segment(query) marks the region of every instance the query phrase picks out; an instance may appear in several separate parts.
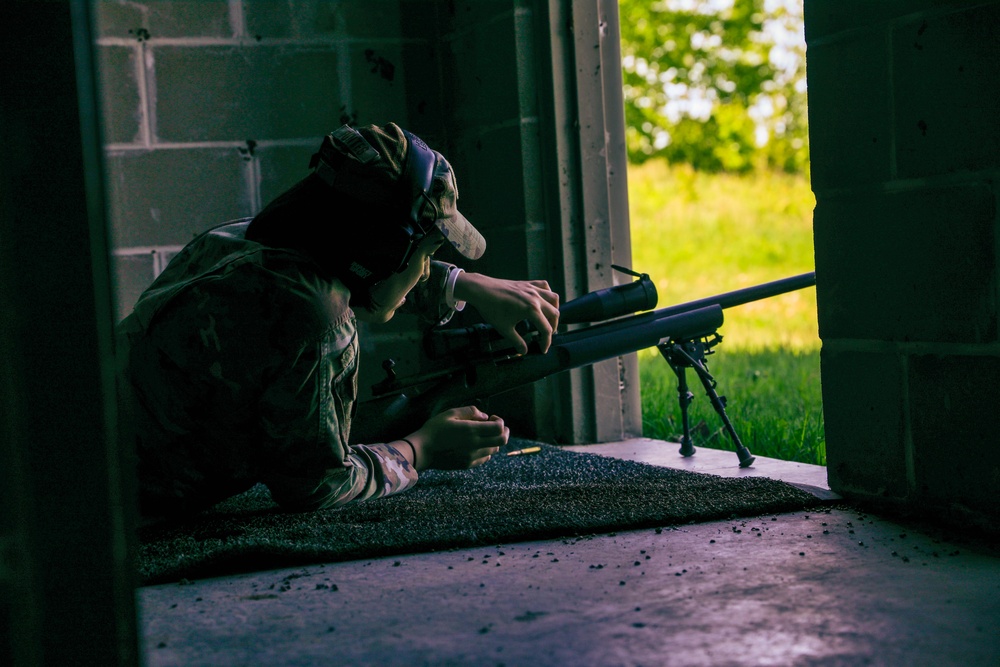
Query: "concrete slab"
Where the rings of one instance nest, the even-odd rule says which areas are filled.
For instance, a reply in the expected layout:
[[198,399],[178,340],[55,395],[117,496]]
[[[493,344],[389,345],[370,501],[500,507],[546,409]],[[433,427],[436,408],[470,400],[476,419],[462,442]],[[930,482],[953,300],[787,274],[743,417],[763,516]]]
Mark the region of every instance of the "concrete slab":
[[679,443],[645,438],[635,438],[618,442],[610,443],[567,446],[567,450],[608,456],[676,469],[729,477],[761,476],[786,482],[808,491],[820,498],[834,500],[841,497],[829,489],[826,467],[757,456],[751,467],[741,469],[735,452],[698,447],[693,456],[685,457],[679,455]]
[[[142,644],[150,667],[262,664],[277,667],[289,665],[603,665],[905,665],[1000,665],[1000,557],[993,547],[943,534],[939,529],[906,525],[838,504],[815,511],[697,524],[321,565],[143,588],[138,591]],[[688,460],[677,456],[677,444],[643,439],[571,449],[732,476],[762,474],[824,490],[823,468],[761,459],[750,469],[739,469],[734,453],[703,449]]]
[[994,665],[1000,663],[1000,558],[847,509],[690,525],[675,529],[634,531],[316,566],[145,588],[139,592],[147,664],[153,667],[173,665],[656,665]]

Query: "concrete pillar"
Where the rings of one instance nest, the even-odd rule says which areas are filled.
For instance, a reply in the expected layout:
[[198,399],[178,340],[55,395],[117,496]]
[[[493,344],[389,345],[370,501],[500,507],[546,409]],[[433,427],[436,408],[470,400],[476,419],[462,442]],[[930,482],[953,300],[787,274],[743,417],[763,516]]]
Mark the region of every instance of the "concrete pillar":
[[806,24],[812,178],[817,200],[815,231],[818,304],[829,475],[832,488],[845,495],[964,516],[997,515],[993,492],[1000,483],[1000,450],[995,446],[1000,425],[1000,390],[994,376],[1000,359],[997,320],[997,177],[1000,173],[1000,99],[994,93],[1000,74],[1000,2],[828,2],[806,0]]
[[6,153],[0,167],[0,377],[0,664],[13,666],[89,664],[114,666],[139,664],[131,554],[135,504],[130,460],[117,438],[111,291],[96,86],[91,48],[89,1],[1,4],[0,15],[6,37],[0,45],[0,143]]

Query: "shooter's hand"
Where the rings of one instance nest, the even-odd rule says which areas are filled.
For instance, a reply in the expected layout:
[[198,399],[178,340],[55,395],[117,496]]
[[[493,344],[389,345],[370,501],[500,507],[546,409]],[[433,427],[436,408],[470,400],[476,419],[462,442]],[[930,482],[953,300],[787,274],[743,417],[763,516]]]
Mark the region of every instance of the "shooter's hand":
[[494,415],[487,415],[473,405],[445,411],[429,419],[422,427],[407,438],[413,443],[416,456],[416,466],[418,470],[431,469],[453,470],[471,468],[486,462],[509,440],[509,430],[501,419]]
[[528,320],[539,332],[538,342],[543,353],[548,350],[559,320],[559,295],[551,290],[545,280],[517,281],[493,278],[485,275],[465,272],[459,275],[455,288],[455,297],[474,306],[483,318],[511,343],[519,354],[527,353],[528,345],[514,327],[523,320]]

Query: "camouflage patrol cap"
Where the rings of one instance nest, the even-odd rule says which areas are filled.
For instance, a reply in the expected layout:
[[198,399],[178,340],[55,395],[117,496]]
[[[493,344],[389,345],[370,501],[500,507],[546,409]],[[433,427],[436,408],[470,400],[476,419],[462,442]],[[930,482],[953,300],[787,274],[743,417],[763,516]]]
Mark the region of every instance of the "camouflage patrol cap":
[[[419,142],[434,156],[433,177],[426,199],[432,205],[423,207],[422,217],[425,222],[432,222],[455,248],[466,258],[477,259],[485,252],[486,240],[457,209],[458,191],[452,167],[440,153],[426,147],[420,139],[404,131],[393,122],[383,126],[371,125],[355,128],[345,125],[325,137],[319,152],[314,156],[311,165],[319,177],[335,190],[374,204],[385,204],[413,197],[409,191],[401,192],[401,181],[413,143]],[[413,201],[404,201],[407,210],[413,205]]]

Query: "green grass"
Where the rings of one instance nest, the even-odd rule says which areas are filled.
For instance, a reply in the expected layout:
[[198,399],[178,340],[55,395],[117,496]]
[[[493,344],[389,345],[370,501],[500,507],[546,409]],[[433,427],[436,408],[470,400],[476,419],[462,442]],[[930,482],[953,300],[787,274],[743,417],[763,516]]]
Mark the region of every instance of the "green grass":
[[[765,349],[725,349],[728,341],[716,348],[717,353],[707,356],[708,367],[717,382],[716,392],[727,397],[727,412],[742,442],[752,453],[779,459],[826,465],[818,350]],[[640,358],[644,434],[648,437],[679,442],[682,430],[675,375],[662,357],[644,352]],[[694,446],[733,450],[733,446],[699,381],[692,370],[687,370],[687,377],[690,390],[695,397],[688,409]]]
[[[814,200],[807,177],[761,172],[748,175],[707,174],[654,161],[628,170],[633,268],[650,274],[657,286],[660,308],[813,270],[812,215]],[[825,465],[815,292],[810,288],[727,310],[721,331],[725,340],[708,359],[719,393],[728,397],[727,410],[744,444],[755,454]],[[645,436],[676,441],[681,431],[675,375],[655,350],[639,354]],[[698,380],[690,370],[687,377],[696,397],[690,408],[695,446],[733,449]]]

